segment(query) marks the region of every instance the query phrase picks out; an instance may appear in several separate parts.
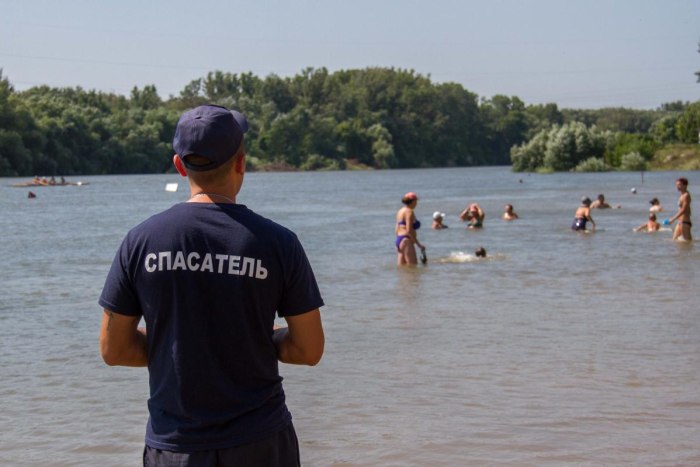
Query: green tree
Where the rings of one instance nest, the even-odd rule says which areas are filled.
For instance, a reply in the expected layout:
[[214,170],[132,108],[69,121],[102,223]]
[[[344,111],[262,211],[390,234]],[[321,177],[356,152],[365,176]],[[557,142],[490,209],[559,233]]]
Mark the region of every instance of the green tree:
[[145,110],[156,109],[162,106],[162,102],[157,92],[155,85],[144,86],[143,90],[139,90],[138,87],[134,87],[131,92],[131,97],[130,102],[132,106]]
[[583,161],[593,158],[603,158],[609,134],[601,132],[594,127],[590,129],[580,122],[574,122],[560,126],[555,126],[548,130],[544,130],[537,134],[531,141],[511,150],[511,159],[513,163],[513,170],[518,171],[544,169],[554,171],[568,171],[574,169]]
[[482,118],[488,131],[488,149],[493,156],[494,164],[508,164],[509,156],[511,147],[522,144],[526,139],[529,127],[524,102],[515,96],[510,97],[502,95],[497,95],[488,100],[483,101],[481,106]]
[[550,128],[554,125],[562,125],[564,122],[564,118],[563,114],[558,108],[557,104],[552,103],[541,105],[531,105],[526,107],[525,109],[528,121],[528,138],[530,138],[541,131]]
[[610,165],[614,167],[620,167],[621,165],[623,156],[627,154],[634,153],[638,154],[646,160],[651,160],[655,152],[660,147],[651,135],[643,134],[645,135],[625,133],[620,132],[611,137],[608,141],[608,147],[605,153],[605,161]]
[[9,176],[25,175],[31,173],[34,169],[32,150],[41,150],[42,143],[37,138],[34,121],[27,112],[20,108],[18,100],[13,88],[8,79],[2,76],[2,69],[0,69],[0,176]]
[[675,132],[679,142],[690,144],[699,142],[700,122],[700,100],[687,107],[685,111],[680,116],[676,124]]
[[589,129],[583,124],[579,122],[573,122],[551,130],[548,140],[543,162],[544,166],[555,171],[565,171],[573,169],[579,162],[592,157],[602,157],[604,153],[606,144],[604,136],[593,127]]
[[657,120],[653,123],[649,131],[650,136],[658,145],[669,144],[676,140],[676,134],[675,132],[676,126],[679,116],[673,115],[668,115]]
[[512,147],[511,152],[512,170],[516,172],[532,172],[536,171],[544,166],[544,156],[547,148],[547,144],[550,133],[550,130],[542,130],[527,142],[521,145]]

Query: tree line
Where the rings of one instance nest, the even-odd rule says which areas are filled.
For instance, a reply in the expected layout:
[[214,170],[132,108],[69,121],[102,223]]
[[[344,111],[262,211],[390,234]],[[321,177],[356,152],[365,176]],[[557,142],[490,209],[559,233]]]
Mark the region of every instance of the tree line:
[[18,92],[0,70],[0,176],[155,173],[171,170],[172,138],[178,117],[184,110],[208,102],[242,110],[252,127],[246,137],[249,169],[341,169],[364,166],[380,169],[493,165],[513,165],[514,170],[572,170],[587,161],[589,170],[632,167],[649,159],[656,147],[675,142],[697,142],[697,130],[700,126],[700,103],[669,102],[654,110],[616,108],[593,110],[561,109],[555,104],[527,105],[516,96],[498,95],[484,99],[455,83],[433,83],[429,77],[405,69],[371,68],[330,72],[324,68],[308,68],[291,77],[269,76],[262,78],[249,73],[238,74],[215,71],[188,83],[177,96],[161,99],[155,86],[134,87],[129,96],[74,88],[35,87]]

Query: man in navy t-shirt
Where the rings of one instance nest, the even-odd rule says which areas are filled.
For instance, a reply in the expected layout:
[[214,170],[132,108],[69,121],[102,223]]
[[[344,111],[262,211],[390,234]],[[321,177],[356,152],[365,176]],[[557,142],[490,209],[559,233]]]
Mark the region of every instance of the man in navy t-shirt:
[[[235,202],[245,174],[244,134],[249,126],[243,114],[209,104],[185,112],[178,121],[173,146],[176,153],[172,160],[180,175],[188,177],[191,193],[189,200],[151,217],[128,232],[115,256],[99,301],[104,310],[100,336],[101,355],[108,365],[148,366],[150,387],[149,416],[145,438],[144,465],[205,465],[300,466],[297,439],[286,404],[277,362],[316,365],[323,354],[324,336],[319,309],[323,303],[314,275],[301,244],[294,233]],[[275,313],[286,320],[288,327],[273,330]],[[143,316],[147,328],[137,327]]]

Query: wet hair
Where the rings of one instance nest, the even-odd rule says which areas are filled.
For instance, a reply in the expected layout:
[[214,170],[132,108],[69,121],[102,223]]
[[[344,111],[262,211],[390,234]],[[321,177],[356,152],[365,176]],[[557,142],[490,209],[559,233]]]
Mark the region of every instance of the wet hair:
[[681,177],[676,180],[676,181],[681,183],[682,184],[687,186],[688,185],[688,181],[687,178],[683,177]]
[[483,247],[479,247],[479,248],[475,250],[475,256],[478,257],[486,257],[486,251]]
[[592,203],[591,202],[590,198],[587,197],[583,197],[581,201],[582,205],[588,206]]

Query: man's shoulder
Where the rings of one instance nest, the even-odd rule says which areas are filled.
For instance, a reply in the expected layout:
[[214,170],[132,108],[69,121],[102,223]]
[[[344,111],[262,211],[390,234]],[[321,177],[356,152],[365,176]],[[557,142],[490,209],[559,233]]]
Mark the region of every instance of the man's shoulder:
[[274,233],[289,235],[294,235],[293,231],[283,225],[256,212],[244,205],[237,205],[233,206],[230,206],[223,211],[230,216],[233,221],[246,227],[253,228],[260,231],[267,231]]
[[159,227],[164,223],[171,222],[177,219],[180,215],[179,205],[175,205],[167,209],[151,215],[138,224],[133,227],[129,230],[129,234],[135,234]]
[[211,209],[211,205],[193,205],[186,203],[180,203],[149,217],[131,229],[128,234],[129,237],[147,237],[156,234],[160,235],[166,231],[173,232],[188,224],[202,224],[207,226],[207,230],[217,230],[212,227],[215,223],[225,229],[243,229],[250,232],[259,238],[270,240],[275,239],[279,241],[296,241],[297,237],[292,230],[276,222],[257,213],[243,205],[225,205],[220,209]]

